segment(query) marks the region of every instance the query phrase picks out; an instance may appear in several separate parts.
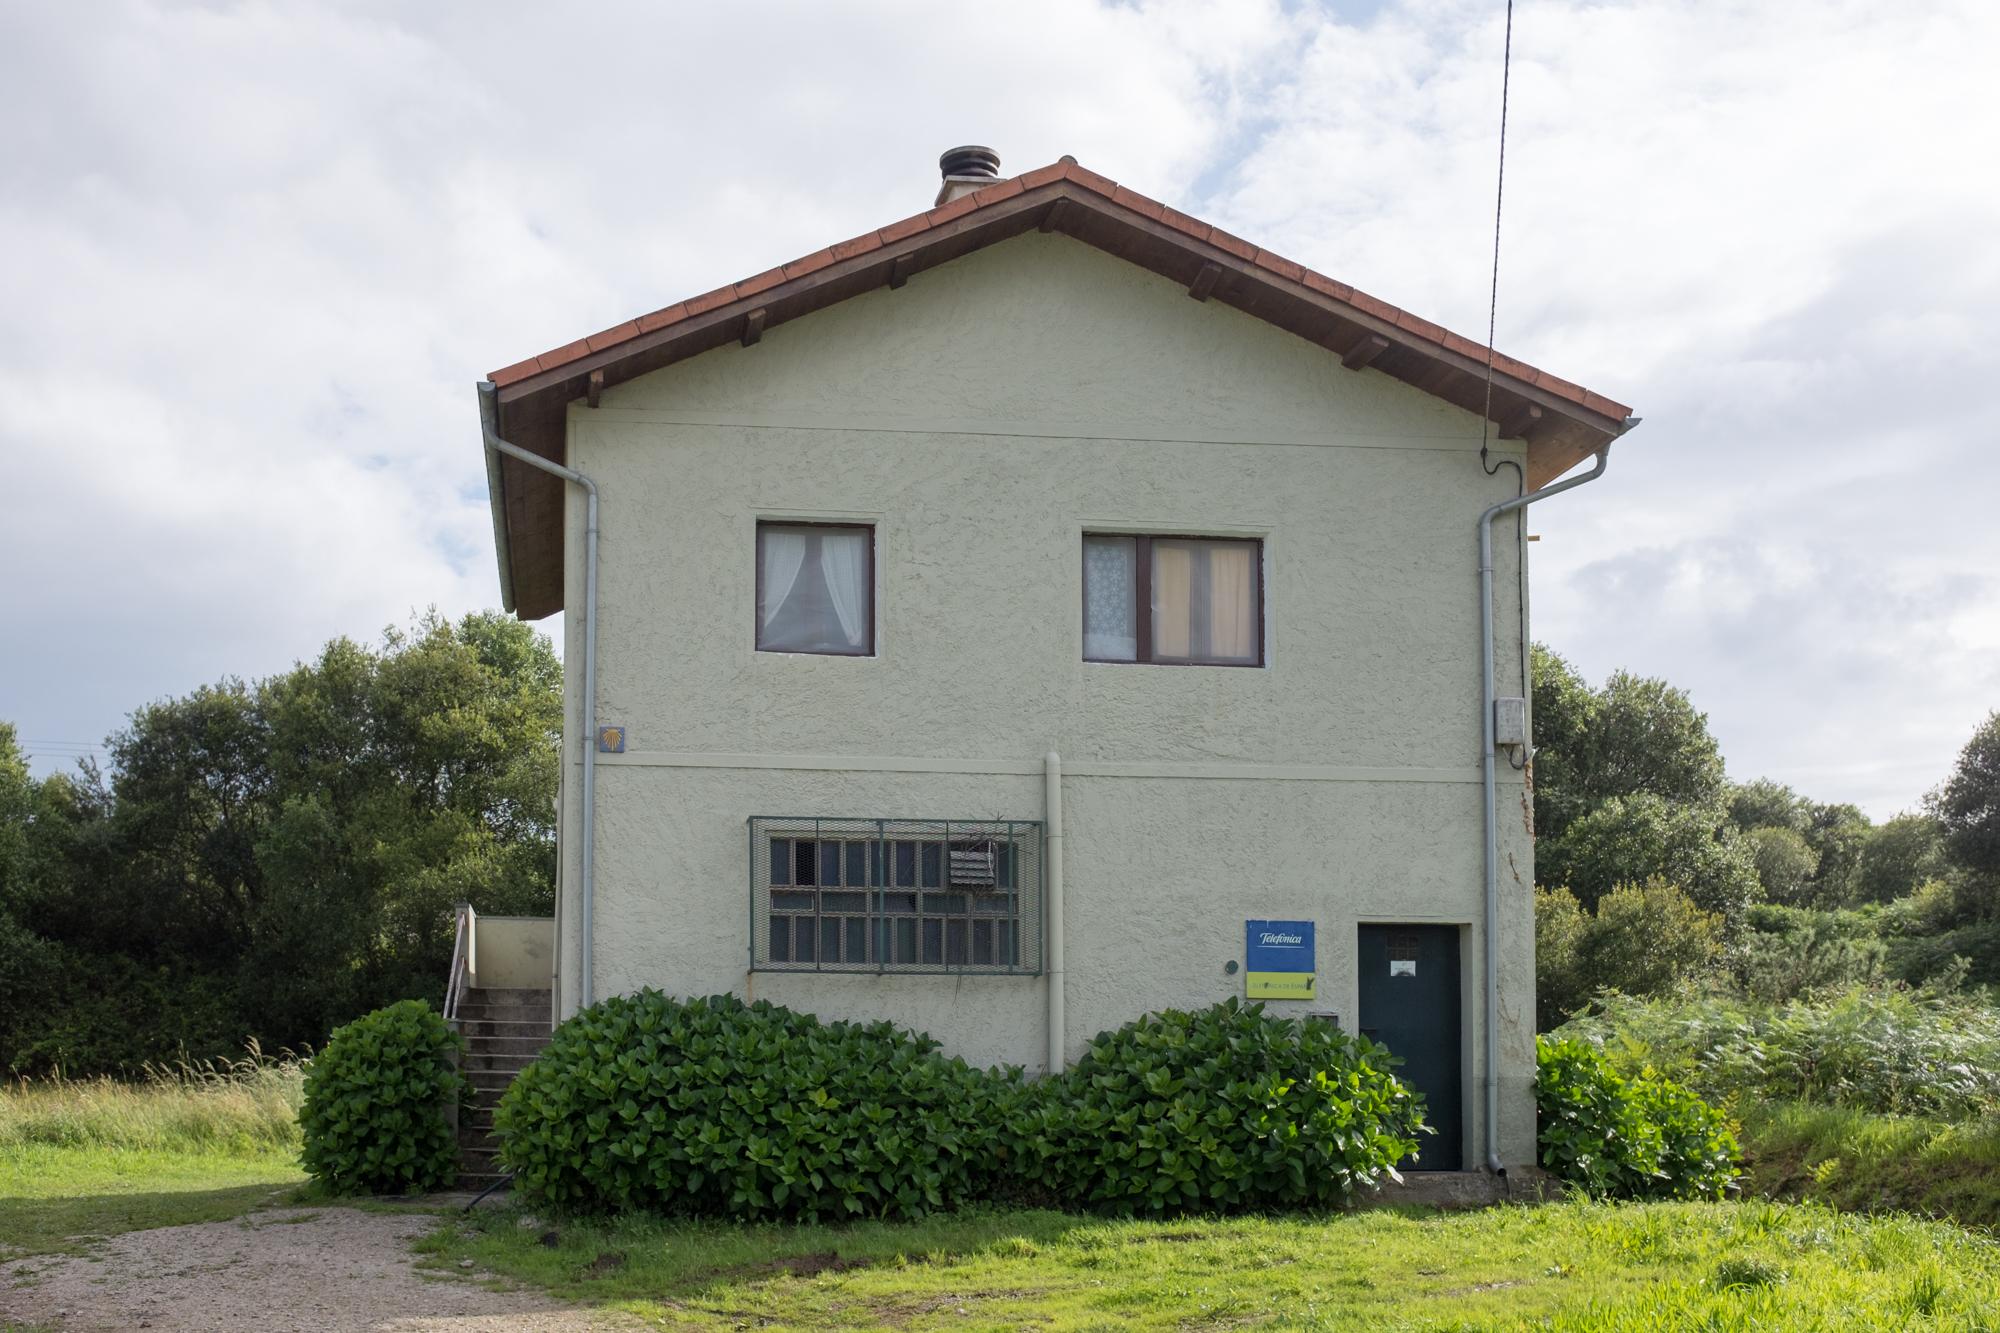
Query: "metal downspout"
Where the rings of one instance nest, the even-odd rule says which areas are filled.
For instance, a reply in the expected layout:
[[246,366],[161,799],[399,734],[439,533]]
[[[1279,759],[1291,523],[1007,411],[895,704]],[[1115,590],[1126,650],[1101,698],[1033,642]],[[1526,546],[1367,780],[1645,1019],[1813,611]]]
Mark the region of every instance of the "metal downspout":
[[596,484],[584,474],[551,461],[507,441],[498,434],[497,384],[484,380],[477,385],[482,432],[489,455],[491,477],[498,478],[498,465],[491,455],[502,454],[582,488],[586,494],[584,644],[581,735],[582,768],[580,874],[581,918],[580,1004],[585,1007],[593,1002],[593,951],[596,713],[596,678],[599,499]]
[[1045,869],[1047,880],[1047,1038],[1046,1073],[1059,1073],[1066,1067],[1065,1004],[1065,926],[1062,788],[1060,757],[1053,749],[1045,755],[1045,810],[1047,851]]
[[[1488,1169],[1500,1175],[1506,1171],[1498,1150],[1499,1097],[1498,972],[1497,930],[1498,926],[1499,872],[1495,721],[1496,686],[1493,635],[1493,563],[1491,529],[1494,518],[1598,479],[1607,470],[1609,441],[1596,454],[1596,464],[1589,472],[1490,506],[1478,520],[1478,537],[1482,682],[1482,769],[1484,848],[1483,970],[1484,974],[1483,1040],[1484,1044],[1483,1127]],[[1627,418],[1619,435],[1637,425],[1639,418]],[[1524,694],[1531,686],[1523,680]]]

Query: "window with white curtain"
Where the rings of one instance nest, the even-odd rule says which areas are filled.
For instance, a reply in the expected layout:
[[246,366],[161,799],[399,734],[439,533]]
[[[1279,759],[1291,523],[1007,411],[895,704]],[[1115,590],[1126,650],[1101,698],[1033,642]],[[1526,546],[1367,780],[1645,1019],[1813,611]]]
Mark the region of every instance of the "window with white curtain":
[[1262,663],[1262,543],[1257,540],[1086,533],[1084,540],[1084,658],[1092,661],[1254,666]]
[[762,651],[869,656],[874,650],[873,568],[874,531],[871,526],[761,522],[757,526],[757,648]]

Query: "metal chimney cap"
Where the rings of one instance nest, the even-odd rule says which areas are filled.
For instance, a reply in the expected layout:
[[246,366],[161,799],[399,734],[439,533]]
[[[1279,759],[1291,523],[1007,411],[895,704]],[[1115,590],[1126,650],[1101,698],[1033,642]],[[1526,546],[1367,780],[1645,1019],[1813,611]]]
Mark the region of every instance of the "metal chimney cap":
[[940,156],[939,163],[942,176],[946,178],[967,176],[993,178],[998,178],[1000,158],[992,148],[978,145],[965,145],[948,150]]

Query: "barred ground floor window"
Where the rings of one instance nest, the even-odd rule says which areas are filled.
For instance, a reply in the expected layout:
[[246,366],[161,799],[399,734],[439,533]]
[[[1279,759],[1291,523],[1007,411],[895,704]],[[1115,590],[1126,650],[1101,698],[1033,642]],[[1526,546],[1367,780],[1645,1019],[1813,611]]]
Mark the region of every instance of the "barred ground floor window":
[[755,967],[772,970],[1031,973],[1039,971],[1042,885],[1041,824],[1037,821],[937,821],[757,817],[751,820],[751,904]]

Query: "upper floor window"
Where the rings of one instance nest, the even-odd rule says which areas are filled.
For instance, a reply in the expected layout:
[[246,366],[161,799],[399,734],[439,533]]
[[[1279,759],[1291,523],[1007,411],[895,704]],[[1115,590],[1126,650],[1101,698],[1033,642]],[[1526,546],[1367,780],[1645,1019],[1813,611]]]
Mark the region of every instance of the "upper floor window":
[[1262,544],[1259,540],[1099,534],[1084,537],[1084,657],[1091,661],[1254,666],[1262,664]]
[[763,522],[757,525],[757,649],[764,651],[867,656],[874,652],[873,556],[875,531],[870,526]]

